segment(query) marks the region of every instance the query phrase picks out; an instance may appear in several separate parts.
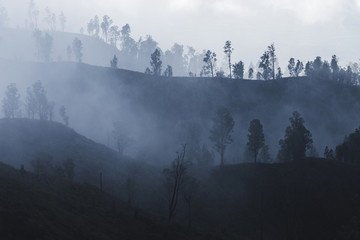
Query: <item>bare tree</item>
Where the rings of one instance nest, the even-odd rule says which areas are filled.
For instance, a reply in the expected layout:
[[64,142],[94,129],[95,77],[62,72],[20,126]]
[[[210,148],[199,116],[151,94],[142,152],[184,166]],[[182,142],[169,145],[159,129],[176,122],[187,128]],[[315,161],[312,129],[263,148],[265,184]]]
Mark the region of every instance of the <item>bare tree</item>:
[[176,153],[177,155],[176,159],[172,163],[171,168],[167,168],[162,171],[165,177],[165,186],[167,191],[168,205],[168,220],[170,223],[174,216],[178,203],[180,190],[183,184],[183,181],[190,163],[190,162],[185,160],[186,149],[186,145],[183,145],[181,151]]

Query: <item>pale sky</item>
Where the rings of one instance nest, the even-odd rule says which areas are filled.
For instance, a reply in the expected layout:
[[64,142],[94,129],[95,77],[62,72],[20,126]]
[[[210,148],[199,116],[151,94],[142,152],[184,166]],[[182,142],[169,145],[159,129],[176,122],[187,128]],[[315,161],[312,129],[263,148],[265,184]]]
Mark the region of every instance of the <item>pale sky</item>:
[[[360,0],[304,0],[300,1],[286,0],[145,0],[34,0],[40,12],[40,19],[44,18],[44,9],[48,6],[52,12],[59,13],[63,10],[68,20],[65,31],[79,32],[80,26],[86,28],[87,22],[95,15],[102,16],[106,14],[112,18],[115,24],[122,26],[129,22],[132,30],[132,35],[136,40],[141,36],[151,34],[163,50],[170,48],[176,42],[185,45],[193,46],[199,52],[205,49],[215,50],[222,59],[223,53],[222,48],[226,40],[231,40],[234,48],[234,61],[243,60],[247,67],[252,61],[255,65],[260,56],[267,46],[274,42],[281,67],[285,66],[290,57],[298,58],[304,61],[314,59],[318,54],[329,61],[333,53],[339,56],[341,65],[346,65],[350,60],[359,62],[360,28]],[[10,20],[10,27],[23,27],[26,18],[29,0],[0,0],[0,4],[7,9]]]

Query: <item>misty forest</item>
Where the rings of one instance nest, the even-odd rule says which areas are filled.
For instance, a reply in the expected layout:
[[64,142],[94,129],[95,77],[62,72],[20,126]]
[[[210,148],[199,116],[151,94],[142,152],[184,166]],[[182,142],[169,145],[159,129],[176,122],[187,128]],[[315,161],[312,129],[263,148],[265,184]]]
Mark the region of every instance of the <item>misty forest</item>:
[[358,59],[348,63],[341,62],[335,52],[329,60],[316,54],[311,59],[303,60],[296,56],[282,60],[277,52],[283,46],[263,41],[262,54],[253,53],[254,62],[247,62],[234,54],[239,46],[246,44],[246,35],[243,42],[226,40],[217,49],[198,49],[178,43],[166,50],[150,35],[135,37],[129,23],[119,23],[109,15],[93,14],[76,33],[66,30],[71,24],[65,11],[40,5],[36,0],[27,0],[22,7],[26,9],[23,24],[14,27],[6,5],[0,3],[0,97],[1,102],[0,127],[0,239],[12,240],[25,239],[43,240],[54,239],[244,239],[308,239],[360,240],[360,63]]

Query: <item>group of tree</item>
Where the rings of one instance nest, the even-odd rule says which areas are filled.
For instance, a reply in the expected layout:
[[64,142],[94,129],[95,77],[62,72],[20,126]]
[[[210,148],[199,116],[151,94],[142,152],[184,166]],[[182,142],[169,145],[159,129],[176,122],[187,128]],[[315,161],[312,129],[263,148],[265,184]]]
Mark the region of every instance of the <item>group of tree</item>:
[[[36,56],[39,61],[49,62],[53,60],[51,56],[53,47],[53,37],[47,32],[43,32],[36,28],[33,32],[33,40],[34,38],[36,52],[35,53]],[[82,62],[83,53],[82,52],[83,47],[82,42],[79,38],[75,37],[71,45],[68,45],[68,46],[66,50],[69,62],[72,58],[73,54],[77,62]]]
[[[31,119],[49,120],[51,121],[53,120],[55,104],[54,102],[48,100],[46,91],[41,82],[37,80],[31,87],[27,88],[27,95],[23,104],[21,101],[21,97],[15,83],[8,85],[6,90],[5,95],[2,101],[2,108],[5,118],[16,118],[22,117],[22,113],[21,109],[23,105],[27,117]],[[69,122],[69,117],[67,116],[65,107],[63,105],[59,111],[60,116],[67,126]]]
[[[62,11],[58,14],[55,13],[51,11],[49,7],[46,7],[44,13],[44,17],[42,21],[48,26],[47,30],[54,31],[58,30],[57,29],[57,25],[58,23],[60,28],[63,32],[65,29],[65,25],[67,21],[67,19],[63,11]],[[31,30],[39,29],[39,21],[40,11],[37,6],[34,0],[30,0],[28,6],[28,16],[26,20],[26,27]]]
[[[157,48],[151,55],[150,67],[146,68],[145,73],[146,74],[154,75],[157,76],[161,76],[162,68],[162,63],[163,63],[161,59],[161,50]],[[165,70],[164,70],[162,75],[166,77],[172,77],[173,75],[173,71],[172,66],[168,65],[167,66]]]
[[[314,148],[313,145],[312,136],[310,132],[305,126],[305,122],[299,113],[295,111],[290,119],[290,125],[286,129],[284,139],[279,140],[280,149],[277,157],[280,162],[291,161],[304,158],[306,155],[307,150]],[[210,140],[214,143],[214,147],[220,155],[220,166],[224,165],[224,156],[227,145],[231,144],[233,140],[232,136],[235,123],[233,118],[228,109],[224,107],[219,107],[213,119],[213,126],[210,132]],[[259,153],[261,153],[263,162],[270,160],[269,152],[269,148],[265,143],[265,139],[262,125],[259,119],[254,119],[250,122],[247,146],[247,150],[252,156],[255,163],[257,162]]]

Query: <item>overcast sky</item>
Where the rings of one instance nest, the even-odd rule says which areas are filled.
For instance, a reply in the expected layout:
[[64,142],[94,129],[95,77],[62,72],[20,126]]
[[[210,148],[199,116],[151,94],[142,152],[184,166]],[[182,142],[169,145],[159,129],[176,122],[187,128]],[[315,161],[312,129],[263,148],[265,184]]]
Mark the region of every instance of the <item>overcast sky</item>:
[[[63,10],[68,20],[65,30],[78,33],[81,26],[85,28],[89,19],[96,15],[102,16],[107,13],[119,27],[129,22],[132,30],[132,36],[137,40],[139,36],[152,35],[163,50],[171,47],[174,42],[192,46],[198,51],[209,49],[216,51],[219,56],[223,55],[222,48],[226,40],[231,40],[235,49],[234,54],[234,61],[243,60],[247,66],[251,61],[255,64],[268,45],[274,41],[281,66],[285,65],[290,57],[299,58],[304,61],[313,59],[318,55],[329,60],[332,54],[337,54],[340,58],[340,62],[344,65],[350,61],[359,61],[360,29],[360,0],[305,0],[299,1],[287,0],[144,0],[34,0],[41,14],[40,19],[44,18],[44,9],[48,6],[52,12],[59,13]],[[10,27],[23,27],[26,19],[29,0],[0,0],[1,4],[7,9],[10,20]]]

